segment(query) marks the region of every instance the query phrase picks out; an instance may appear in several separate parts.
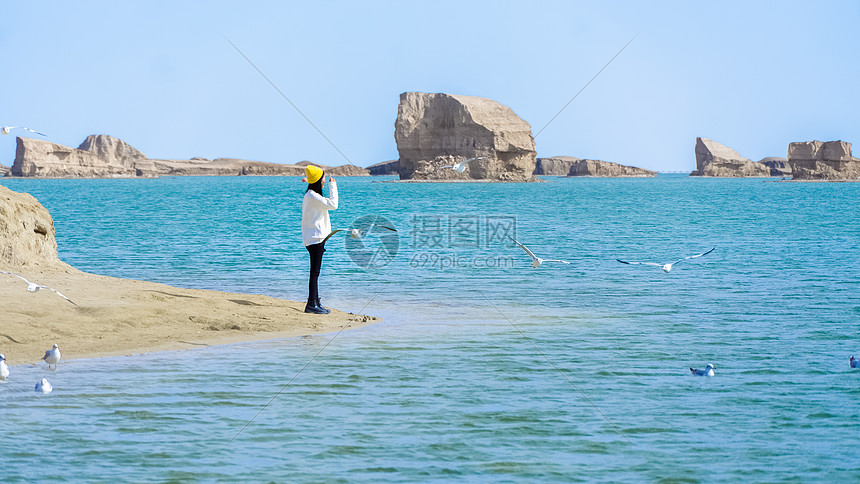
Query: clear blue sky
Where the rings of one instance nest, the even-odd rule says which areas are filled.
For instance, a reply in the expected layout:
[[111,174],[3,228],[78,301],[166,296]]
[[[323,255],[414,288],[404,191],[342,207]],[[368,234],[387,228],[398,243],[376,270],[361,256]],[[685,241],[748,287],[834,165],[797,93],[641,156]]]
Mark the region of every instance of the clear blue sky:
[[[566,155],[599,159],[659,170],[693,170],[695,137],[702,135],[727,145],[754,161],[767,156],[784,156],[789,141],[840,139],[860,144],[860,1],[823,2],[761,1],[717,2],[505,2],[501,1],[367,2],[326,1],[310,2],[55,1],[5,2],[0,9],[0,51],[2,55],[0,125],[23,125],[48,133],[48,140],[76,148],[88,134],[109,134],[125,140],[151,158],[232,157],[282,163],[309,160],[333,166],[347,161],[300,116],[224,39],[225,34],[318,126],[352,163],[362,166],[398,158],[393,133],[400,93],[407,91],[442,92],[487,97],[509,106],[537,132],[637,33],[638,37],[571,105],[536,138],[538,156]],[[16,142],[11,135],[0,137],[0,164],[12,165]]]

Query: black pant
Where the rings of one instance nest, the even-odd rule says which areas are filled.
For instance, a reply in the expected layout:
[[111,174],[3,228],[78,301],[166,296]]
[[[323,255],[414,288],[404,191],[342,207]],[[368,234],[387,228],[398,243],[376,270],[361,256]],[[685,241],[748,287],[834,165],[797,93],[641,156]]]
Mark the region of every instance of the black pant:
[[310,256],[309,296],[308,297],[310,302],[312,302],[319,298],[318,285],[318,280],[321,268],[323,254],[325,251],[323,243],[306,246]]

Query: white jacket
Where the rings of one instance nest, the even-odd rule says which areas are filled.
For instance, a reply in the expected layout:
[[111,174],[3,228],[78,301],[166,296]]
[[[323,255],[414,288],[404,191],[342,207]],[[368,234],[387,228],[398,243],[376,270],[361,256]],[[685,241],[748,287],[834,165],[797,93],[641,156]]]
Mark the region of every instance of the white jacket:
[[338,195],[337,186],[335,181],[331,181],[329,191],[330,197],[328,198],[321,196],[312,190],[308,190],[303,198],[302,207],[302,223],[301,221],[303,242],[305,246],[316,244],[322,242],[324,238],[330,234],[331,230],[331,225],[328,211],[338,209]]

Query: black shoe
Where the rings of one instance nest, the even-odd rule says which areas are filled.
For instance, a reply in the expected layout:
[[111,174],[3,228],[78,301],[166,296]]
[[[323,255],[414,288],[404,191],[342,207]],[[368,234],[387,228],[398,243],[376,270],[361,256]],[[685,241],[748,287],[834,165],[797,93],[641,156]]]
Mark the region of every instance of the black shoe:
[[317,305],[313,301],[309,300],[306,305],[304,312],[306,313],[319,314],[328,314],[330,311],[323,308]]
[[328,314],[332,311],[330,309],[326,308],[322,305],[319,297],[318,296],[315,300],[316,307],[325,312],[322,314]]

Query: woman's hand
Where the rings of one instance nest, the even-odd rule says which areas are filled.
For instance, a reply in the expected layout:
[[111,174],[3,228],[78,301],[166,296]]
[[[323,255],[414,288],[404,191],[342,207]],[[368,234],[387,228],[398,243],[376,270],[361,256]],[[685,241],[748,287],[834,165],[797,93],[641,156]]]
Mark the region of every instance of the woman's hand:
[[329,177],[329,182],[333,182],[335,181],[333,177]]

